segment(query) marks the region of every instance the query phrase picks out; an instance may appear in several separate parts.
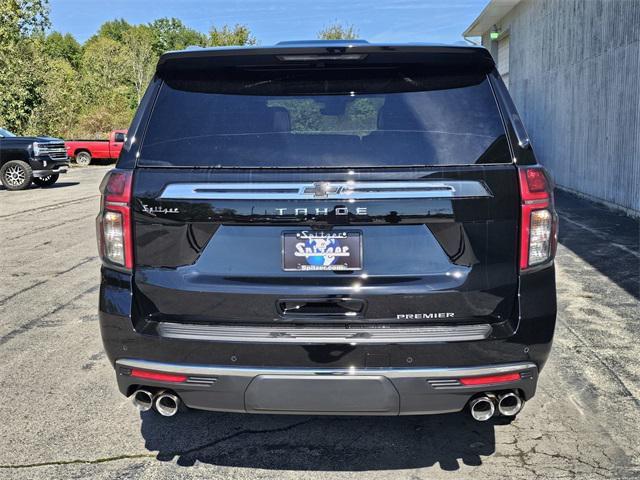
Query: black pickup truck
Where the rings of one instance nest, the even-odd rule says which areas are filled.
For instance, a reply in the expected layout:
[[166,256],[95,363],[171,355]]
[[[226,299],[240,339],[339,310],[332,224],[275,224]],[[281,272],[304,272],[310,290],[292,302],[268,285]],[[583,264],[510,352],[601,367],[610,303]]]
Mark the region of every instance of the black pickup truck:
[[550,352],[556,317],[554,265],[557,224],[551,179],[535,158],[525,130],[489,53],[484,48],[417,45],[376,45],[365,42],[310,42],[246,48],[198,49],[164,54],[131,126],[119,163],[102,181],[102,207],[97,220],[100,253],[103,261],[99,308],[102,337],[120,389],[140,409],[173,416],[181,405],[198,409],[254,413],[400,415],[457,412],[467,407],[476,420],[516,415],[535,392],[539,374]]
[[69,161],[63,140],[49,137],[19,137],[4,129],[0,128],[0,180],[7,190],[20,190],[28,188],[32,182],[39,186],[44,187],[52,185],[58,180],[59,174],[67,172],[69,165]]

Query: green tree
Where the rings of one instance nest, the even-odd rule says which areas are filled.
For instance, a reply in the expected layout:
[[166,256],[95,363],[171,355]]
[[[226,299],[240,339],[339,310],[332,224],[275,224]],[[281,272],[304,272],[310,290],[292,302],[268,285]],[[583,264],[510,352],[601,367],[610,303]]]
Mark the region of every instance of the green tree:
[[323,28],[317,35],[318,39],[327,40],[349,40],[358,39],[359,33],[355,26],[346,24],[344,25],[336,21],[332,24]]
[[257,42],[255,38],[251,33],[248,27],[237,23],[232,29],[227,24],[219,28],[212,26],[209,33],[208,46],[236,46],[255,45]]
[[30,118],[25,133],[36,135],[43,134],[68,138],[73,131],[77,121],[77,116],[81,108],[81,99],[77,73],[69,61],[64,58],[45,58],[47,75],[44,82],[40,88],[39,102],[31,112]]
[[174,50],[180,50],[192,45],[202,46],[206,46],[207,42],[207,36],[184,25],[181,20],[174,18],[160,18],[152,22],[148,25],[153,35],[153,49],[157,56],[167,51]]
[[126,61],[128,68],[130,81],[132,82],[136,100],[136,106],[138,105],[144,93],[153,74],[155,64],[157,61],[157,56],[154,51],[153,46],[154,37],[150,27],[142,25],[132,27],[123,35],[123,46],[126,51]]
[[83,107],[79,115],[77,129],[84,136],[97,137],[104,137],[112,129],[127,126],[133,114],[133,110],[137,104],[135,94],[130,77],[130,64],[129,53],[124,45],[106,36],[94,36],[84,46],[80,69],[80,85]]
[[121,128],[126,128],[130,125],[134,111],[127,97],[128,93],[128,88],[121,86],[117,86],[108,91],[104,92],[100,97],[84,107],[72,132],[73,137],[81,137],[106,138],[111,130]]
[[59,32],[51,32],[44,40],[44,51],[51,59],[59,59],[61,58],[67,60],[73,68],[78,69],[82,53],[82,48],[75,38],[69,33],[63,35]]
[[30,116],[39,99],[39,88],[42,83],[41,67],[42,37],[49,24],[48,15],[48,2],[44,0],[0,0],[0,125],[21,134],[25,129]]
[[46,28],[50,25],[49,16],[48,0],[0,0],[0,45],[4,45],[9,42],[15,42],[30,36],[30,35],[44,32]]
[[132,27],[128,22],[121,18],[115,20],[104,22],[101,26],[96,34],[91,38],[100,37],[106,37],[111,39],[119,43],[123,42],[124,34]]
[[154,36],[151,27],[144,25],[131,25],[123,20],[107,22],[101,26],[98,32],[85,43],[79,68],[81,97],[83,105],[78,115],[78,121],[75,128],[82,136],[103,137],[111,130],[128,126],[136,108],[151,78],[157,57],[153,48]]
[[89,40],[84,46],[80,69],[80,73],[82,78],[84,92],[89,96],[97,97],[102,93],[121,85],[125,84],[127,80],[127,74],[128,60],[126,50],[122,44],[110,38],[98,36]]

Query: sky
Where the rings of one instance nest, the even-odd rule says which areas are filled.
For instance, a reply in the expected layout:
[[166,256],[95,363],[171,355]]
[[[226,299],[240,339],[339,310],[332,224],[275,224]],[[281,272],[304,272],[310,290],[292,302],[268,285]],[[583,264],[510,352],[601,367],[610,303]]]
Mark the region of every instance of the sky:
[[73,34],[80,42],[84,42],[107,20],[123,18],[130,23],[147,23],[160,17],[175,17],[181,19],[187,26],[206,33],[212,25],[234,24],[238,23],[247,25],[258,40],[259,44],[268,45],[284,40],[314,39],[318,31],[335,21],[354,25],[362,38],[371,42],[412,42],[454,43],[462,40],[462,34],[490,0],[268,0],[90,0],[50,0],[52,26],[54,30]]

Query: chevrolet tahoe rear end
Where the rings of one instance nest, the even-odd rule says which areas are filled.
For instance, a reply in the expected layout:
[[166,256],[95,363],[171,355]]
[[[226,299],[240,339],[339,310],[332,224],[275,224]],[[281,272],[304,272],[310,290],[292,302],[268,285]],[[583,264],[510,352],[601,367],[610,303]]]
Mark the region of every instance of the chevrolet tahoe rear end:
[[103,201],[97,224],[102,266],[100,318],[104,346],[116,371],[119,389],[142,410],[154,408],[163,415],[175,415],[180,404],[199,409],[255,413],[396,415],[456,412],[468,406],[477,420],[516,415],[535,392],[538,376],[550,352],[556,316],[554,265],[557,221],[549,176],[536,162],[521,121],[487,51],[482,48],[328,42],[233,49],[200,49],[164,54],[134,120],[116,169],[107,175],[101,187]]

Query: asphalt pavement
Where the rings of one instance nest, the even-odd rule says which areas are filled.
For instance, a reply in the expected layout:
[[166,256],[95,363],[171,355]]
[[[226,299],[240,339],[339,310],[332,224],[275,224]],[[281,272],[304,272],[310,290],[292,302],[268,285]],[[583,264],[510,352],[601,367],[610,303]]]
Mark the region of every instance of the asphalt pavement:
[[132,478],[283,479],[429,479],[640,478],[640,228],[638,221],[568,194],[556,195],[561,219],[557,266],[559,313],[555,344],[548,364],[542,373],[537,394],[515,421],[477,423],[466,413],[435,416],[397,418],[274,416],[189,412],[167,419],[151,412],[141,414],[117,391],[114,373],[102,350],[97,318],[99,272],[94,221],[99,202],[98,185],[108,167],[73,168],[54,188],[11,192],[0,189],[0,479]]

